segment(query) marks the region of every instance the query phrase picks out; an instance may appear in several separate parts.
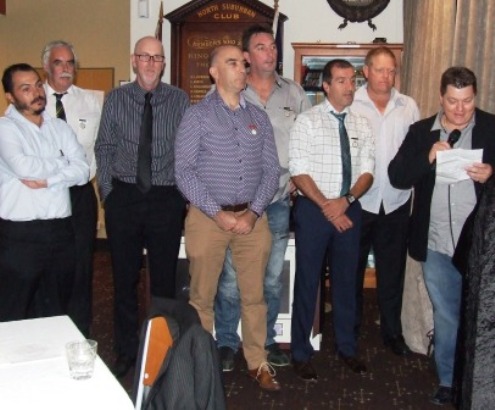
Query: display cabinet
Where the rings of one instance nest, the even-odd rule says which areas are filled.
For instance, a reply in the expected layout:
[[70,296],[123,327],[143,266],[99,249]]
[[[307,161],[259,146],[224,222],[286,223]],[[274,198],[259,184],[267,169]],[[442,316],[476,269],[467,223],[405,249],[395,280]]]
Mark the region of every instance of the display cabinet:
[[313,105],[317,104],[323,100],[324,96],[322,89],[322,69],[328,61],[338,58],[342,58],[351,62],[356,67],[356,84],[358,87],[364,83],[363,68],[365,57],[369,50],[382,46],[386,46],[391,49],[395,56],[397,61],[397,72],[395,82],[396,88],[400,90],[400,82],[401,60],[403,45],[396,43],[365,43],[361,44],[351,43],[340,44],[328,43],[292,43],[295,52],[294,71],[294,80],[302,85]]

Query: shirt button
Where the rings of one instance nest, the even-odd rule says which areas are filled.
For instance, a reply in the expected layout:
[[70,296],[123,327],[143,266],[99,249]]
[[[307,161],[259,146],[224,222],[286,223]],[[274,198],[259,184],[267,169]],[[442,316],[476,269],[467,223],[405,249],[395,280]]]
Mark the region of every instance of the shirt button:
[[236,130],[234,131],[238,131],[238,128],[237,127],[233,128]]
[[242,180],[244,178],[240,177],[239,180]]

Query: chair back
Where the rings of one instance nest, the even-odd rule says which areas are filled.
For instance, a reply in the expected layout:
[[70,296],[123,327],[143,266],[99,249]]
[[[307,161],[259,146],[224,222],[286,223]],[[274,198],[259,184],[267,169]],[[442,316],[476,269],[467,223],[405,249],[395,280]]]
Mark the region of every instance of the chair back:
[[155,317],[148,320],[142,357],[138,382],[135,406],[135,410],[141,410],[142,406],[151,387],[155,381],[158,374],[167,354],[169,349],[173,344],[173,339],[165,317]]

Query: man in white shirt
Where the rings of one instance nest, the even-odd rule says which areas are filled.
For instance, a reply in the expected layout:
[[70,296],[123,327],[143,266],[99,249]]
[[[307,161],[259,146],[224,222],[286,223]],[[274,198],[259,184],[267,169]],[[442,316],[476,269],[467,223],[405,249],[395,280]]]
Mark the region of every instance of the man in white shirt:
[[71,290],[74,268],[74,236],[71,221],[71,207],[68,187],[75,185],[82,185],[88,181],[89,169],[83,150],[69,126],[44,112],[46,101],[43,85],[37,72],[28,64],[15,64],[5,70],[1,80],[9,106],[4,117],[0,119],[0,321],[18,320],[33,317],[65,314]]
[[406,242],[411,204],[410,203],[411,189],[403,190],[392,187],[387,172],[388,165],[397,152],[411,124],[419,120],[419,111],[417,105],[413,99],[398,92],[394,87],[397,63],[395,56],[391,50],[384,46],[370,50],[366,56],[363,71],[368,83],[357,90],[351,109],[367,118],[373,128],[376,149],[375,174],[372,186],[360,200],[363,210],[357,288],[357,315],[356,332],[359,333],[363,310],[363,282],[369,254],[373,248],[377,279],[377,294],[380,317],[381,334],[385,345],[396,355],[405,356],[411,352],[402,335],[401,314],[406,255]]
[[296,252],[296,266],[291,333],[291,350],[294,369],[299,378],[307,382],[317,381],[317,374],[311,363],[311,358],[314,352],[310,339],[321,269],[325,255],[329,254],[332,288],[333,324],[335,336],[335,345],[340,358],[354,373],[366,373],[367,367],[357,356],[357,340],[355,332],[356,307],[355,296],[357,261],[359,250],[361,207],[358,200],[372,184],[374,165],[374,142],[371,128],[367,119],[349,110],[355,91],[355,69],[347,60],[335,59],[326,64],[323,70],[323,88],[327,98],[322,103],[300,114],[290,132],[289,157],[289,168],[292,179],[299,193],[294,209]]
[[[99,125],[101,113],[101,106],[100,102],[94,93],[80,88],[73,84],[76,72],[77,61],[73,46],[69,43],[59,40],[48,43],[44,48],[42,54],[42,62],[46,75],[46,81],[44,85],[47,101],[46,111],[51,115],[65,120],[77,135],[78,142],[83,146],[90,169],[90,181],[94,178],[96,171],[96,165],[94,147]],[[96,238],[97,218],[97,199],[92,183],[88,182],[82,186],[75,186],[70,189],[72,208],[72,220],[74,227],[76,246],[76,268],[73,291],[69,304],[69,314],[80,330],[85,336],[89,337],[92,314],[92,297],[93,256]]]

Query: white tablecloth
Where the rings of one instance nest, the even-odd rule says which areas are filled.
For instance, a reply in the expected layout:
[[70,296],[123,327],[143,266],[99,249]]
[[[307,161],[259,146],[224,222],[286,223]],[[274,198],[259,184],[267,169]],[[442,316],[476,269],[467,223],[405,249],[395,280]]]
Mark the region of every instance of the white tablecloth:
[[129,410],[134,408],[128,395],[100,358],[96,359],[94,374],[92,378],[87,380],[74,380],[70,377],[64,349],[65,344],[69,341],[84,338],[67,315],[55,317],[0,323],[0,409],[27,409],[80,410],[108,409]]

